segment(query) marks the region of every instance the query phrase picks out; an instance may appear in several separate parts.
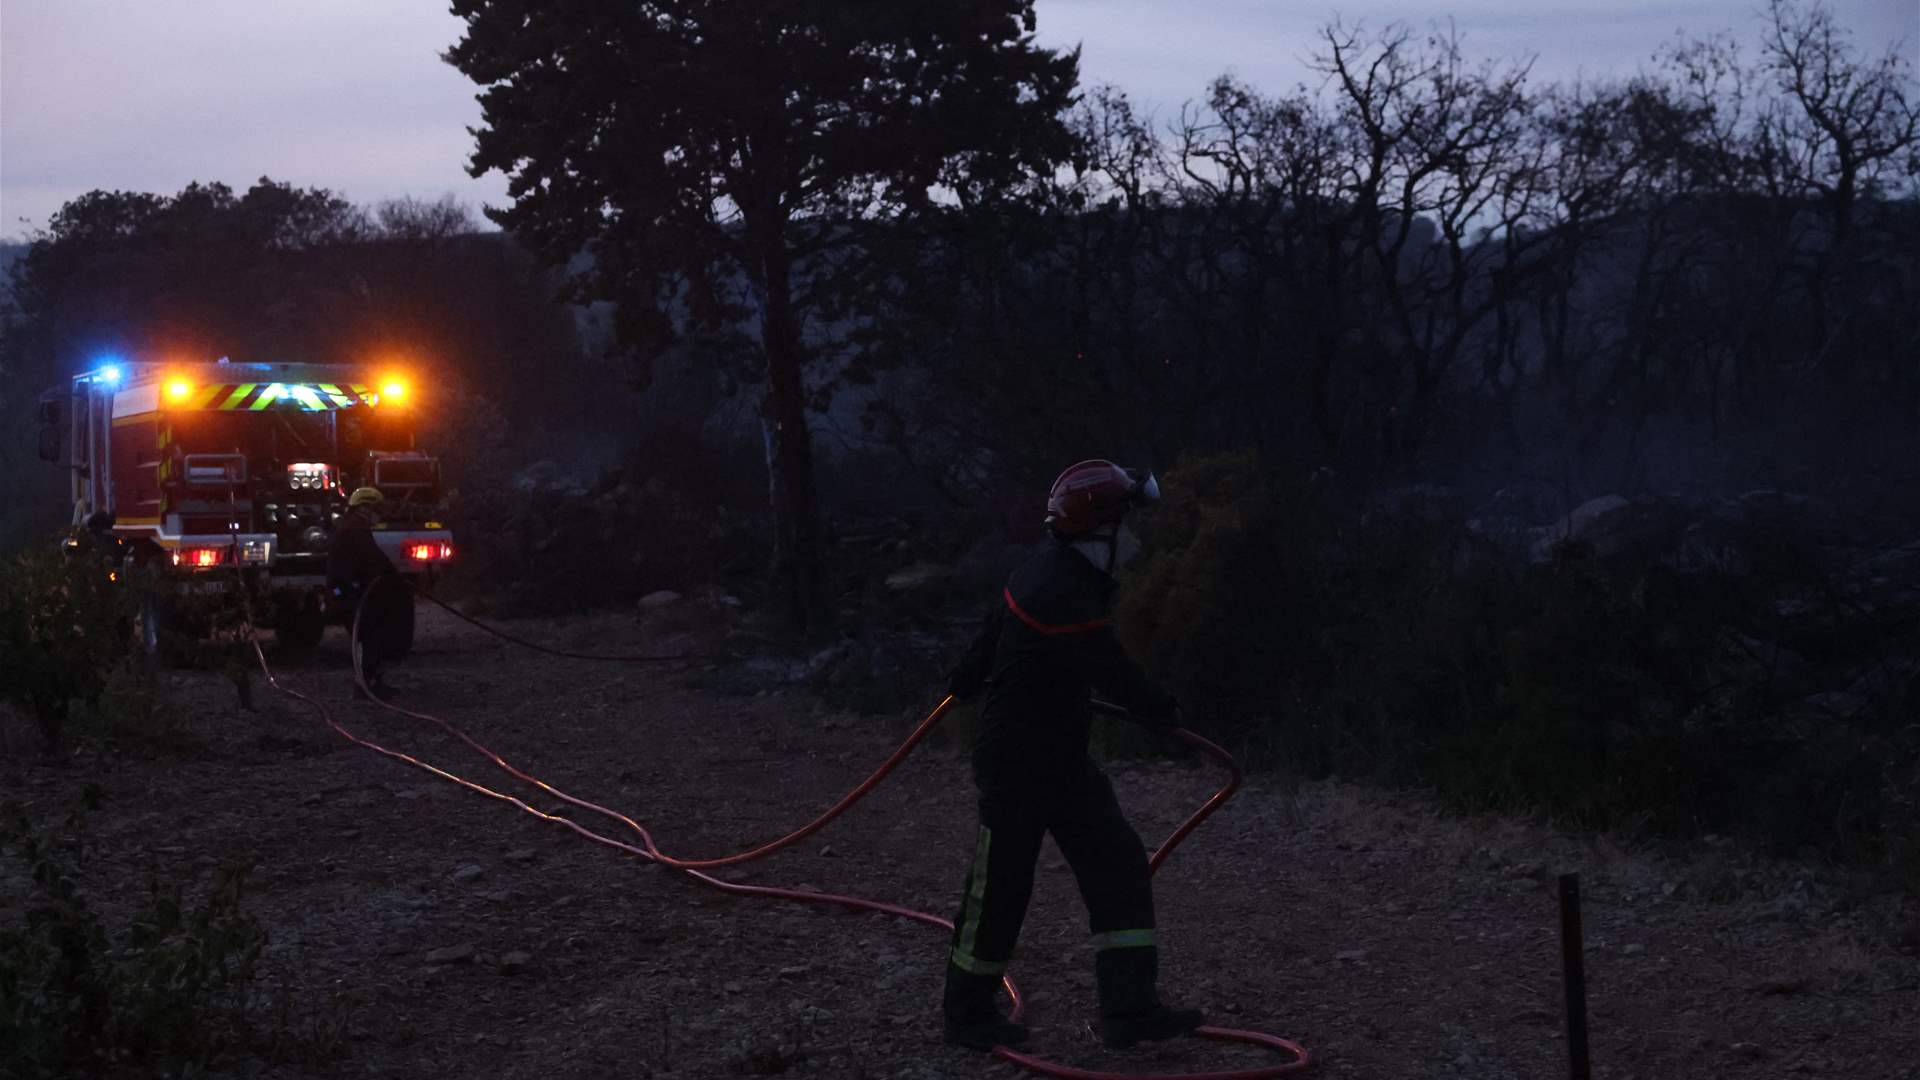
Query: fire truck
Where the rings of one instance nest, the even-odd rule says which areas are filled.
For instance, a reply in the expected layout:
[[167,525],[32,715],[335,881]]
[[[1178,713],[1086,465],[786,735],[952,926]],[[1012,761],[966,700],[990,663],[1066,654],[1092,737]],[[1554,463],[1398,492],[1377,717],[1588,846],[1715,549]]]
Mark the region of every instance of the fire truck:
[[352,489],[378,487],[384,497],[374,537],[404,577],[424,585],[454,554],[452,534],[442,521],[440,461],[416,447],[412,388],[404,377],[358,365],[238,362],[223,358],[198,364],[126,359],[102,363],[40,397],[40,456],[68,469],[75,527],[101,509],[115,514],[114,532],[124,545],[127,571],[157,574],[167,585],[142,607],[142,638],[152,651],[181,594],[247,590],[256,625],[271,627],[284,643],[309,648],[348,613],[329,596],[325,575],[326,552]]

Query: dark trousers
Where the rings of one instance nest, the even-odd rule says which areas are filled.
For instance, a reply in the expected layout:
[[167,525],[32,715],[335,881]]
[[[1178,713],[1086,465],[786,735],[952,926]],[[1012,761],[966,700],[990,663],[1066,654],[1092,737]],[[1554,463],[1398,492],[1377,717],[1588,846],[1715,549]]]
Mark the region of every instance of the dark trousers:
[[403,584],[393,579],[378,579],[361,587],[358,602],[363,609],[359,612],[358,639],[360,646],[360,666],[368,682],[377,681],[392,663],[396,662],[404,650],[401,641],[413,599]]
[[[994,991],[1012,953],[1031,896],[1035,868],[1044,835],[1051,833],[1073,872],[1088,912],[1090,928],[1104,960],[1110,951],[1125,950],[1146,961],[1152,955],[1154,914],[1146,851],[1138,835],[1123,816],[1108,778],[1086,757],[1057,771],[1027,768],[979,769],[981,828],[951,942],[946,1012],[953,1019],[971,1023],[992,1010]],[[1143,992],[1152,995],[1150,974]]]

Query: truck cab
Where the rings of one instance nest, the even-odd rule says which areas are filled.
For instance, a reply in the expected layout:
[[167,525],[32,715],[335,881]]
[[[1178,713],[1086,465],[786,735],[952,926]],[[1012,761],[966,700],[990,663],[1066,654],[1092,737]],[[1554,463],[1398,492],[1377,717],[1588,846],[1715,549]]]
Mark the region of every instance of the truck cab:
[[248,590],[256,622],[292,644],[313,645],[338,613],[327,601],[325,556],[351,490],[372,485],[385,495],[376,540],[404,577],[424,585],[453,555],[453,539],[443,520],[439,460],[416,445],[412,388],[404,377],[358,365],[239,362],[223,359],[196,363],[132,360],[103,363],[40,398],[41,456],[69,470],[74,526],[102,509],[115,515],[114,529],[132,566],[160,574],[180,590]]

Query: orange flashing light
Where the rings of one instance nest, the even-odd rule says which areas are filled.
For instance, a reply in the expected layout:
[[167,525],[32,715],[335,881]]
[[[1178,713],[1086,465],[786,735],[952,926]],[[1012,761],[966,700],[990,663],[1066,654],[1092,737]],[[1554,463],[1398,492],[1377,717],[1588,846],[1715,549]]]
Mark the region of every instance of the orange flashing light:
[[165,385],[165,394],[169,400],[177,402],[184,401],[190,397],[194,389],[194,384],[185,379],[176,378],[168,381]]
[[388,379],[383,381],[380,387],[380,399],[382,403],[403,404],[407,398],[409,387],[405,381],[398,379]]

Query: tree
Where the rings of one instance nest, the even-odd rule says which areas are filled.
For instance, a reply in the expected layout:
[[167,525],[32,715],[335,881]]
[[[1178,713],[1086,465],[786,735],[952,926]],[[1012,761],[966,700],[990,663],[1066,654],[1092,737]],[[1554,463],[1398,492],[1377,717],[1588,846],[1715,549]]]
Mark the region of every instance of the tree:
[[[1345,139],[1344,183],[1386,308],[1385,352],[1400,355],[1411,377],[1409,392],[1391,406],[1383,435],[1391,451],[1413,458],[1427,438],[1448,376],[1481,326],[1513,301],[1517,285],[1541,270],[1542,218],[1550,209],[1544,174],[1550,143],[1539,135],[1527,63],[1468,65],[1452,28],[1417,43],[1405,26],[1390,26],[1371,38],[1337,22],[1323,32],[1324,47],[1314,64],[1335,86]],[[1390,379],[1398,399],[1399,371]]]
[[613,302],[620,339],[643,356],[657,353],[686,325],[756,321],[767,384],[761,414],[776,535],[774,573],[802,627],[822,621],[829,595],[807,416],[807,364],[823,354],[826,317],[846,307],[833,291],[863,223],[929,209],[943,199],[967,205],[1067,158],[1073,143],[1060,117],[1076,85],[1077,55],[1036,48],[1032,0],[956,0],[938,5],[871,0],[663,0],[631,4],[513,0],[454,0],[467,32],[444,58],[483,88],[472,171],[507,173],[512,206],[488,213],[557,265],[590,255],[573,277],[574,296]]

